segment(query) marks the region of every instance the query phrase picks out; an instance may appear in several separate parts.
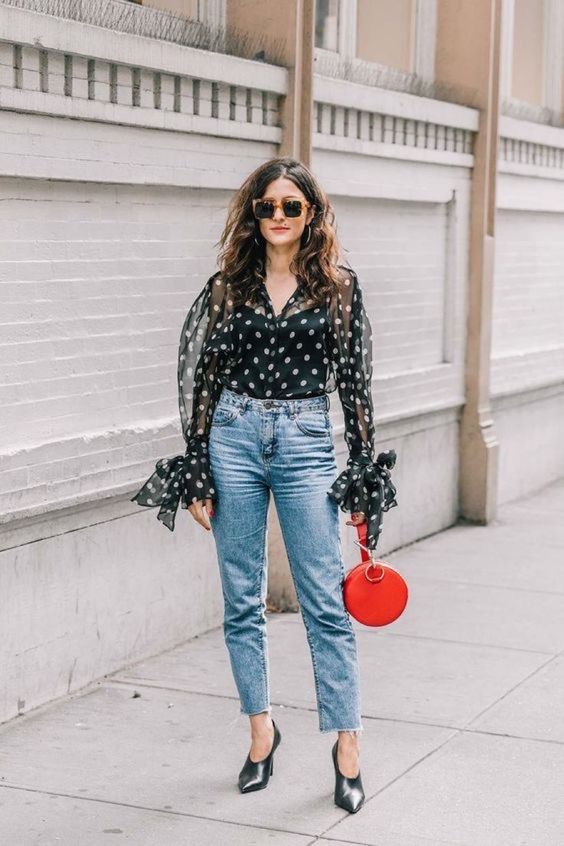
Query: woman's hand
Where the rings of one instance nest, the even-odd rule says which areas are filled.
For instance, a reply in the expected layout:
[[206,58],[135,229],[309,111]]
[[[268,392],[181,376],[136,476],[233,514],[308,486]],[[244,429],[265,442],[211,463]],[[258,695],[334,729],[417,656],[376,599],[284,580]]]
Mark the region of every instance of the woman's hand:
[[362,523],[366,521],[366,515],[362,512],[356,512],[351,514],[351,520],[347,520],[345,525],[357,525]]
[[196,521],[210,532],[211,528],[209,521],[206,516],[204,510],[204,505],[208,515],[213,516],[213,504],[211,499],[206,499],[195,502],[188,506],[188,509]]

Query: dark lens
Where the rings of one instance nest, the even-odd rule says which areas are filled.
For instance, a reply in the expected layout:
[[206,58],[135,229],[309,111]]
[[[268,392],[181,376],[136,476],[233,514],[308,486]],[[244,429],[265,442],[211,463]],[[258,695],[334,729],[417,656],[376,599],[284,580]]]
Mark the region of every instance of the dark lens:
[[255,204],[255,216],[260,219],[264,219],[271,218],[274,213],[274,206],[272,202],[268,200],[264,201],[261,200]]
[[284,201],[283,208],[285,216],[291,218],[299,217],[301,215],[302,207],[301,200],[292,199]]

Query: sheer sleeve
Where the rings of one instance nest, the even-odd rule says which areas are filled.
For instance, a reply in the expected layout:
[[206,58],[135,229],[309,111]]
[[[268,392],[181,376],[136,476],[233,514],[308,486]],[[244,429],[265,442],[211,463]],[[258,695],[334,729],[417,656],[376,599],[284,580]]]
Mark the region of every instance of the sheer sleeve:
[[346,470],[342,471],[327,492],[346,513],[364,512],[367,520],[367,547],[375,550],[382,528],[382,512],[397,505],[396,490],[389,471],[396,463],[396,453],[393,449],[382,451],[374,460],[375,442],[374,417],[372,398],[372,329],[363,302],[362,292],[356,273],[350,268],[343,268],[346,272],[344,284],[332,304],[331,315],[332,365],[344,416],[345,438],[349,453]]
[[227,319],[225,287],[218,273],[209,278],[189,310],[183,324],[179,342],[177,376],[178,400],[182,433],[186,444],[185,454],[158,460],[154,472],[131,500],[140,505],[160,508],[157,518],[173,532],[178,505],[185,509],[193,502],[206,499],[217,501],[208,455],[208,441],[213,413],[222,388],[217,374],[231,351],[231,327]]

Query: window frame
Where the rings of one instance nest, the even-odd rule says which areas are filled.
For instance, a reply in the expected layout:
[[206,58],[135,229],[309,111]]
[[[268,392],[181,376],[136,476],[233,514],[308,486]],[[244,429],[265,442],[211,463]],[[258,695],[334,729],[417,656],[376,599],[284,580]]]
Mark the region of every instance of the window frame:
[[[405,74],[407,79],[413,75],[432,83],[434,78],[437,24],[437,0],[414,0],[413,5],[410,39],[410,62],[413,69],[410,73],[397,68],[392,68],[397,74]],[[357,0],[339,0],[339,18],[338,49],[334,51],[314,46],[314,55],[316,59],[338,59],[364,65],[370,65],[380,69],[389,67],[380,63],[360,59],[356,56],[357,46],[358,7]]]

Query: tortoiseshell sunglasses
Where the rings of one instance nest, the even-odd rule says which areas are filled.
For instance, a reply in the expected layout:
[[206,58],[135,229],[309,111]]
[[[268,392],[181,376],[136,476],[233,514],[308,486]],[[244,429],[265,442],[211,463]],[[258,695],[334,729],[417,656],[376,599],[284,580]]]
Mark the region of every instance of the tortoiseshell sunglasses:
[[269,198],[252,200],[254,216],[258,219],[266,219],[273,218],[276,209],[281,207],[285,216],[289,218],[299,218],[305,209],[310,208],[311,204],[304,201],[298,198],[288,197],[279,201]]

